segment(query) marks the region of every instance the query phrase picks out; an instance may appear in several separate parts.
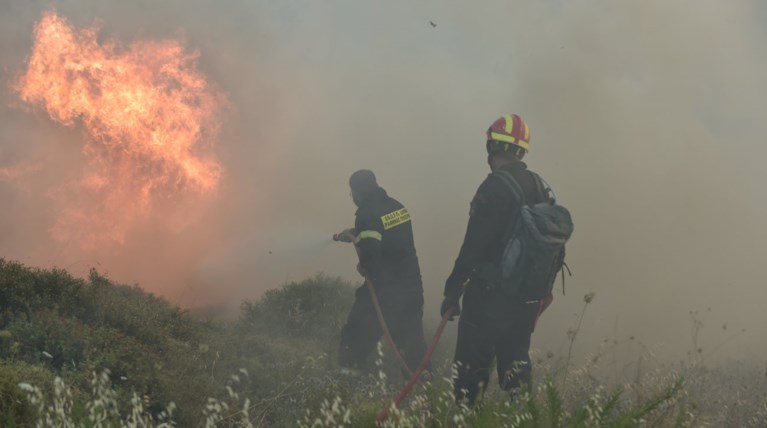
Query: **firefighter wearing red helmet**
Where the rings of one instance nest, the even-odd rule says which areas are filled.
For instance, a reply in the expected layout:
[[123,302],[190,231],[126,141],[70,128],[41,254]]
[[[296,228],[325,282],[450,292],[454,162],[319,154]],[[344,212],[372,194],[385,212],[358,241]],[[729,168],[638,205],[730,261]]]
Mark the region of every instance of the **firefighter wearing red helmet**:
[[[542,191],[532,173],[521,160],[530,148],[530,129],[521,117],[514,113],[499,118],[491,124],[486,135],[487,160],[492,172],[480,185],[471,203],[470,216],[464,240],[452,271],[445,284],[441,315],[453,307],[453,315],[459,315],[458,336],[454,359],[457,369],[454,386],[456,400],[472,403],[487,385],[493,360],[497,360],[496,367],[501,388],[508,391],[517,391],[531,380],[531,365],[529,351],[532,332],[537,318],[550,301],[550,297],[529,301],[513,298],[499,291],[490,275],[484,274],[499,265],[509,225],[513,225],[521,210],[521,201],[499,178],[497,172],[503,170],[511,174],[524,195],[525,204],[536,204],[548,200],[548,194]],[[461,312],[461,296],[464,304]]]
[[515,114],[506,115],[494,121],[488,129],[486,133],[486,147],[489,155],[500,152],[510,152],[516,156],[520,160],[529,149],[530,141],[530,131],[528,126],[520,116]]

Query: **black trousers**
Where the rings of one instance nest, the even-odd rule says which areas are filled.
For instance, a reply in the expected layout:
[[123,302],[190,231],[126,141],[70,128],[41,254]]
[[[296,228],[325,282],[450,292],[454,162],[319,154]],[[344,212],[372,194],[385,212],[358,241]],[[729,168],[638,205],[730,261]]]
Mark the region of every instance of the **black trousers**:
[[455,400],[473,403],[477,397],[487,386],[493,360],[497,358],[496,369],[500,385],[503,390],[509,390],[531,382],[531,362],[529,356],[531,337],[539,309],[538,302],[525,303],[509,298],[498,291],[483,288],[469,283],[463,299],[463,310],[459,318],[458,335],[454,361],[457,366],[457,376],[454,380]]
[[[423,309],[423,297],[420,289],[416,292],[411,292],[400,294],[381,293],[377,295],[387,326],[400,353],[411,371],[415,371],[425,353],[426,345],[424,340],[422,323]],[[367,359],[375,348],[383,333],[374,308],[367,286],[363,285],[356,290],[354,302],[346,323],[342,328],[339,352],[339,363],[342,367],[363,368],[367,367]]]

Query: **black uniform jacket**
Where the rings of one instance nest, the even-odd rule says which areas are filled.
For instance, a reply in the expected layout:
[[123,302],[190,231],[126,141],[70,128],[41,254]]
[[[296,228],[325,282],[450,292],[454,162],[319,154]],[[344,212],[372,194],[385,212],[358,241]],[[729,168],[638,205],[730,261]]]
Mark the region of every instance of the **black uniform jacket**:
[[422,294],[421,276],[415,248],[410,215],[401,203],[387,195],[384,189],[378,187],[359,203],[355,221],[355,243],[357,247],[361,267],[373,282],[377,295],[393,294]]
[[[463,243],[451,274],[446,282],[444,296],[455,296],[459,294],[465,281],[471,278],[476,269],[484,263],[499,263],[504,248],[507,231],[515,222],[521,208],[519,202],[499,178],[490,174],[479,187],[471,203],[470,217]],[[522,161],[518,161],[500,167],[511,173],[524,192],[526,203],[531,204],[542,202],[543,195],[537,193],[533,176]]]

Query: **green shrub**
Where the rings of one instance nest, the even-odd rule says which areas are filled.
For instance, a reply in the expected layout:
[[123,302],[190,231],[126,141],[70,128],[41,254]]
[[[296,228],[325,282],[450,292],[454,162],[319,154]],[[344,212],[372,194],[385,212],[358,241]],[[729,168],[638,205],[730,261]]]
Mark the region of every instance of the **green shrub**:
[[18,385],[23,382],[51,388],[53,381],[53,374],[45,368],[20,362],[0,362],[0,427],[25,427],[34,425],[37,416],[34,406],[28,401],[26,396]]
[[[135,417],[154,427],[172,407],[175,426],[199,426],[206,419],[221,427],[252,426],[375,426],[375,416],[403,384],[396,362],[387,365],[381,352],[375,374],[357,377],[339,377],[333,354],[354,295],[352,286],[340,279],[320,275],[269,291],[259,301],[243,303],[240,318],[234,322],[203,321],[137,287],[117,285],[93,270],[87,280],[76,279],[63,271],[33,269],[0,259],[0,426],[29,426],[52,417],[73,422],[74,426],[92,426],[89,415],[108,398],[115,408],[96,410],[114,424],[135,424]],[[417,386],[386,426],[482,427],[605,426],[722,426],[733,420],[740,426],[764,426],[767,416],[763,392],[767,383],[763,370],[756,376],[751,367],[738,368],[739,376],[733,377],[733,370],[706,370],[696,365],[637,375],[633,382],[623,385],[607,382],[592,371],[597,358],[589,359],[585,368],[571,368],[571,359],[534,358],[539,386],[513,402],[496,387],[490,390],[479,405],[471,409],[455,404],[449,378],[449,354],[433,360],[432,382]],[[68,403],[63,413],[50,406],[57,400]],[[44,408],[24,400],[30,396],[41,397]],[[731,378],[742,386],[733,394]]]
[[257,302],[243,302],[240,325],[247,331],[264,335],[307,339],[320,342],[336,342],[354,298],[354,291],[350,284],[340,278],[333,278],[320,274],[312,278],[297,283],[292,282],[278,289],[270,290]]
[[80,293],[85,284],[84,281],[75,279],[65,271],[59,269],[45,270],[29,268],[16,262],[8,262],[0,257],[0,327],[6,322],[8,318],[20,313],[27,314],[44,307],[50,308],[55,306],[76,307],[83,304]]
[[[123,412],[129,410],[131,397],[135,393],[141,397],[150,412],[159,413],[172,400],[177,406],[175,420],[184,426],[196,424],[206,397],[213,396],[225,388],[232,374],[244,368],[250,375],[239,386],[255,400],[267,400],[275,390],[280,390],[285,382],[312,367],[312,374],[319,374],[333,364],[323,353],[336,346],[340,330],[353,298],[353,289],[342,280],[320,275],[299,283],[291,283],[269,292],[258,302],[244,304],[241,320],[232,323],[196,320],[185,311],[138,288],[116,284],[92,269],[87,280],[74,278],[64,271],[35,269],[0,259],[0,346],[0,360],[23,363],[57,375],[72,389],[75,412],[84,409],[81,398],[90,395],[92,375],[108,369]],[[262,412],[262,420],[271,419],[272,412]]]

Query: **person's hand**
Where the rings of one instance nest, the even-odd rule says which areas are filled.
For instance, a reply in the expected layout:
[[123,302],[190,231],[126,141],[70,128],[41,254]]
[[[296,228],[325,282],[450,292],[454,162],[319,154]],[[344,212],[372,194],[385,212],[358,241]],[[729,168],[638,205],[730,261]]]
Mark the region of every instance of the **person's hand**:
[[350,229],[345,229],[342,231],[333,235],[333,240],[342,242],[346,242],[350,243],[354,241],[355,237],[353,228],[348,228]]
[[361,276],[366,277],[366,272],[362,265],[359,262],[356,267],[358,272]]
[[449,296],[445,296],[441,306],[440,313],[441,317],[444,317],[448,310],[452,308],[453,310],[448,320],[450,321],[454,320],[454,317],[460,315],[461,312],[460,297]]

